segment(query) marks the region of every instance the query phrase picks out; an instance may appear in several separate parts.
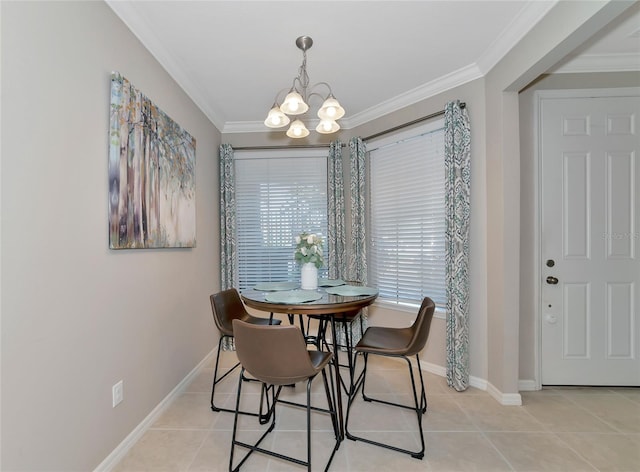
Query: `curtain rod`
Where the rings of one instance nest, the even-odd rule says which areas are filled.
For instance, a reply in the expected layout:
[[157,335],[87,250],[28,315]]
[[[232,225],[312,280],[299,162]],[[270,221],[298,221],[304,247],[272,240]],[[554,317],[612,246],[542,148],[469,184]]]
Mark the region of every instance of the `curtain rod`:
[[[236,147],[232,146],[234,151],[253,150],[267,150],[290,149],[309,149],[328,148],[331,144],[315,144],[317,145],[310,144],[305,145],[277,145],[255,146],[250,146]],[[342,144],[343,148],[346,144]]]
[[[330,144],[310,144],[306,145],[291,145],[287,146],[283,145],[261,146],[253,146],[233,147],[234,151],[253,150],[266,150],[289,149],[309,149],[328,148]],[[444,115],[445,111],[442,110],[431,114],[411,121],[363,138],[363,141],[365,141],[376,138],[381,136],[422,122],[434,118]],[[466,108],[466,103],[465,102],[460,103],[460,108]],[[346,143],[342,143],[342,147],[346,147]]]
[[[442,110],[431,114],[411,121],[394,127],[387,130],[376,133],[367,137],[363,138],[363,141],[367,141],[384,135],[422,122],[434,118],[444,115],[446,111]],[[460,108],[466,108],[466,103],[465,102],[460,103]]]

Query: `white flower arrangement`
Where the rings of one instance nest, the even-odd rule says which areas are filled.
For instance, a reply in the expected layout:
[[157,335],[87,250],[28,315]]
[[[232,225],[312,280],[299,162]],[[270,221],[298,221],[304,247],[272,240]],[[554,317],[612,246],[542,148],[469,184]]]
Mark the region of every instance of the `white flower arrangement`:
[[295,253],[295,259],[299,264],[312,263],[318,268],[322,267],[324,263],[323,254],[323,241],[321,237],[312,233],[303,232],[295,238],[296,246]]

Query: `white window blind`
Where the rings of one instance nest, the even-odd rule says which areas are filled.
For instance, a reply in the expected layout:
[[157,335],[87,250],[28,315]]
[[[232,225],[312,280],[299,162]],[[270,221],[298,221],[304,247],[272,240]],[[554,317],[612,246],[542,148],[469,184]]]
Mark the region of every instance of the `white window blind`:
[[429,296],[441,307],[446,306],[445,269],[444,133],[442,119],[437,122],[414,132],[412,137],[406,137],[406,131],[402,137],[387,138],[376,147],[376,142],[371,146],[370,161],[369,235],[370,239],[369,281],[379,289],[381,300],[401,305],[418,305],[425,296]]
[[293,154],[280,152],[248,152],[236,153],[236,205],[238,272],[238,281],[240,290],[250,288],[261,282],[298,280],[300,268],[294,260],[295,236],[304,231],[311,231],[325,237],[327,233],[327,166],[326,151],[307,152]]

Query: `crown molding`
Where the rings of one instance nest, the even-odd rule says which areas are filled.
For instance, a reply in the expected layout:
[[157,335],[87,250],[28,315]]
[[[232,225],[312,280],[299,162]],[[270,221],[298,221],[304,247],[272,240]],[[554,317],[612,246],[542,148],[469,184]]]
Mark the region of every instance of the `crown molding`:
[[[226,122],[222,131],[223,134],[244,133],[266,132],[273,131],[277,132],[278,129],[271,129],[266,127],[263,121],[237,121],[233,122]],[[321,120],[314,118],[312,119],[304,119],[305,124],[309,130],[315,129]],[[342,129],[349,129],[345,126],[343,126],[343,120],[340,120]],[[286,126],[280,129],[282,131],[286,131]]]
[[147,24],[144,17],[136,7],[136,2],[126,2],[115,0],[105,0],[105,2],[159,63],[162,67],[194,103],[207,117],[214,125],[218,130],[223,129],[224,122],[216,112],[203,104],[207,103],[204,97],[197,92],[199,90],[184,72],[185,68],[175,62],[165,50],[157,45],[161,43],[156,33]]
[[476,64],[472,64],[429,82],[383,102],[354,115],[343,121],[345,129],[350,129],[424,100],[446,91],[482,77],[483,75]]
[[551,73],[572,73],[607,72],[636,71],[640,71],[640,53],[621,53],[617,54],[595,54],[578,56],[567,61],[556,68],[549,71]]
[[517,44],[530,32],[533,28],[560,0],[553,0],[551,1],[539,1],[529,2],[523,9],[511,22],[508,26],[480,57],[477,62],[479,68],[483,75],[485,75]]
[[[266,127],[263,121],[234,121],[232,122],[226,122],[221,132],[224,134],[243,133],[268,132],[271,129]],[[285,130],[284,126],[281,130]]]

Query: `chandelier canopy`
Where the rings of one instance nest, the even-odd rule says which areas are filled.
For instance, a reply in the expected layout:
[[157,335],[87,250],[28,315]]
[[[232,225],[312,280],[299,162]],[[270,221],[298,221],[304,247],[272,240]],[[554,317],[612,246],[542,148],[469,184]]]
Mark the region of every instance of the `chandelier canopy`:
[[[303,60],[298,72],[298,76],[294,78],[290,89],[283,89],[277,94],[272,107],[264,123],[268,128],[281,128],[291,124],[286,134],[292,138],[302,138],[309,135],[309,131],[301,119],[297,118],[292,122],[288,115],[296,117],[307,113],[309,109],[309,102],[312,96],[319,97],[323,102],[317,113],[320,122],[316,128],[317,133],[330,134],[339,130],[340,126],[336,121],[344,116],[345,112],[338,101],[333,95],[331,88],[328,83],[322,82],[309,86],[309,78],[306,68],[306,52],[313,44],[312,38],[307,36],[301,36],[296,39],[296,45],[303,53]],[[279,100],[283,93],[288,90],[289,91],[280,105]],[[324,95],[316,90],[326,87],[327,91]]]

